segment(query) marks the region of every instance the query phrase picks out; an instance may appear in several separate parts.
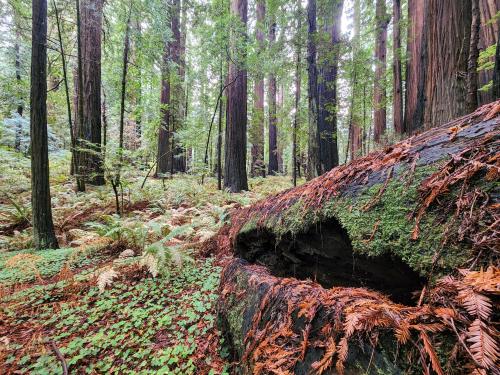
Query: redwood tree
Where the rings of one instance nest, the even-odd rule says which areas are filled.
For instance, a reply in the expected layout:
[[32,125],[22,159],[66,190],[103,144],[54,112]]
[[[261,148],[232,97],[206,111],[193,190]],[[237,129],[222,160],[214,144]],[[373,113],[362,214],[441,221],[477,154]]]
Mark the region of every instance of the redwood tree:
[[387,41],[387,26],[388,22],[387,17],[385,0],[376,0],[376,33],[375,56],[375,70],[374,93],[374,142],[381,142],[386,129],[386,89],[385,85],[386,63]]
[[318,100],[318,89],[317,85],[318,77],[317,65],[316,60],[317,56],[316,37],[317,33],[316,10],[316,0],[308,0],[307,9],[308,30],[307,45],[308,80],[308,148],[307,171],[307,178],[312,179],[320,174],[319,155],[319,137],[317,128]]
[[[261,71],[257,71],[254,86],[254,104],[252,116],[252,124],[249,133],[251,148],[251,176],[260,176],[265,177],[264,152],[264,76]],[[264,32],[265,14],[266,10],[265,5],[265,0],[258,0],[256,6],[256,20],[255,35],[257,42],[258,52],[260,56],[264,51]],[[258,57],[260,62],[262,57]]]
[[162,175],[170,171],[171,161],[172,161],[171,157],[170,128],[170,71],[169,67],[170,51],[170,42],[165,42],[161,72],[162,76],[161,83],[160,110],[161,114],[160,119],[160,125],[158,133],[157,159],[156,172],[156,176]]
[[84,146],[91,148],[91,152],[87,152],[85,156],[86,172],[88,182],[95,185],[101,185],[105,184],[101,153],[101,45],[103,0],[81,0],[81,36],[82,58],[83,98],[83,134],[84,140],[88,143]]
[[400,23],[401,21],[401,0],[393,0],[393,120],[395,133],[401,135],[403,132],[403,103],[402,80],[401,55],[401,38],[400,33],[401,27]]
[[37,249],[58,248],[58,244],[53,227],[49,178],[47,119],[47,109],[46,105],[47,91],[46,73],[47,67],[47,0],[32,0],[32,48],[31,61],[30,122],[31,175],[32,199],[32,218],[34,245]]
[[319,165],[320,169],[318,173],[322,174],[338,165],[337,122],[337,83],[338,69],[340,54],[340,46],[341,18],[343,6],[343,0],[331,0],[323,2],[319,14],[321,14],[320,23],[321,28],[320,33],[320,47],[318,51],[319,70],[318,83],[318,94],[319,102],[318,116],[319,156]]
[[[269,76],[268,89],[269,122],[269,153],[268,174],[274,174],[278,172],[278,158],[277,135],[277,119],[276,110],[277,106],[276,101],[277,90],[276,83],[276,76],[274,72],[271,72]],[[276,38],[276,23],[273,18],[269,30],[269,43],[271,47],[274,45]]]
[[246,0],[231,0],[230,9],[230,14],[240,22],[233,29],[231,33],[231,59],[229,65],[229,74],[228,81],[231,82],[227,90],[227,121],[225,137],[224,187],[228,189],[232,192],[238,192],[242,190],[248,190],[247,176],[246,171],[246,153],[247,141],[246,137],[247,125],[247,73],[245,65],[245,51],[246,43],[245,36],[239,39],[237,35],[246,34],[248,4]]

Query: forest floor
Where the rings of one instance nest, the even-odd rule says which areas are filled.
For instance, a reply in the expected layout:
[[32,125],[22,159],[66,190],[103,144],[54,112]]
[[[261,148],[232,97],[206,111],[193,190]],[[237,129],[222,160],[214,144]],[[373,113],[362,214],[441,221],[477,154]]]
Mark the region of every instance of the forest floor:
[[165,181],[149,178],[144,188],[139,188],[147,171],[130,169],[124,176],[124,213],[121,217],[115,214],[114,197],[110,186],[88,188],[88,192],[75,194],[72,180],[68,176],[69,162],[68,155],[51,157],[51,188],[54,222],[61,249],[37,251],[31,250],[29,158],[1,148],[3,162],[0,166],[0,373],[23,373],[46,374],[60,373],[63,363],[67,364],[70,373],[102,373],[215,374],[228,373],[231,366],[217,327],[215,306],[221,268],[220,260],[203,251],[203,245],[224,223],[231,208],[246,205],[291,186],[290,178],[278,177],[250,179],[250,192],[231,194],[216,189],[216,181],[209,177],[202,186],[199,177],[180,175]]

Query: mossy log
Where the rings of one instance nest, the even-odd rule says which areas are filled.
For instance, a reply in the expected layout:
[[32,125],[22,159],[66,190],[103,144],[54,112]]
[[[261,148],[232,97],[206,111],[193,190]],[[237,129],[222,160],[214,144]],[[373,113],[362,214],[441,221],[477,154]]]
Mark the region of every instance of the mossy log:
[[[384,327],[414,319],[430,319],[436,314],[426,305],[416,308],[416,298],[425,296],[423,286],[459,267],[477,268],[485,264],[498,264],[500,226],[500,152],[500,101],[482,107],[471,114],[341,166],[301,186],[290,189],[231,214],[231,223],[221,230],[218,239],[219,251],[232,253],[239,257],[226,266],[220,285],[219,316],[222,330],[243,373],[270,373],[273,366],[281,373],[322,373],[322,368],[334,374],[346,367],[346,373],[387,373],[394,374],[401,370],[387,358],[402,351],[396,348],[394,337],[385,341],[383,332],[365,336],[354,345],[346,346],[349,321],[361,307],[356,300],[364,301],[369,321],[372,315]],[[282,356],[288,357],[281,364],[266,360]],[[420,340],[427,343],[427,333],[420,332]],[[373,340],[378,343],[376,351],[371,349]],[[377,319],[386,313],[387,321]],[[337,367],[330,361],[337,357]],[[415,323],[415,327],[424,327],[423,323]]]
[[285,191],[232,214],[228,237],[232,252],[250,262],[268,266],[274,275],[310,278],[328,287],[335,285],[366,286],[387,292],[404,301],[410,292],[419,288],[431,275],[435,278],[454,269],[498,260],[500,185],[500,101],[482,107],[473,113],[442,126],[437,127],[337,168],[301,186]]

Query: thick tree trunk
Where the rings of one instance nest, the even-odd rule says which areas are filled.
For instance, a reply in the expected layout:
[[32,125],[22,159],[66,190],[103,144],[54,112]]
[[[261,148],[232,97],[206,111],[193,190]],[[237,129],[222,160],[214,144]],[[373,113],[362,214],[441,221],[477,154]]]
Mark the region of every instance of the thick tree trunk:
[[297,169],[300,176],[300,167],[297,156],[297,134],[299,126],[300,114],[301,83],[301,54],[302,42],[301,38],[302,20],[302,9],[301,0],[297,0],[296,4],[297,10],[297,26],[295,38],[296,48],[295,82],[295,92],[294,113],[292,141],[292,181],[294,186],[297,186]]
[[424,115],[424,100],[426,63],[427,59],[426,50],[426,38],[427,28],[424,26],[426,14],[427,0],[408,0],[408,16],[409,24],[407,38],[407,59],[406,72],[405,111],[403,129],[403,133],[412,134],[422,127]]
[[85,141],[90,142],[86,147],[91,148],[92,152],[85,153],[87,181],[94,185],[104,185],[103,161],[101,155],[101,54],[102,17],[103,9],[103,4],[102,0],[82,0],[81,7],[82,64],[83,72],[83,133]]
[[340,42],[341,18],[343,6],[343,0],[335,0],[322,3],[318,13],[322,16],[319,18],[320,28],[320,43],[318,51],[319,70],[318,79],[318,97],[319,99],[318,120],[319,152],[320,174],[324,173],[339,164],[337,136],[337,83],[338,67],[340,55]]
[[[231,40],[231,53],[232,57],[229,66],[229,82],[234,82],[228,87],[227,94],[227,116],[225,142],[224,183],[224,187],[228,189],[232,192],[238,192],[242,190],[248,190],[246,167],[247,140],[246,136],[247,128],[247,73],[245,65],[245,51],[246,37],[238,38],[239,33],[232,29]],[[248,5],[246,0],[231,0],[230,13],[240,21],[243,28],[246,30]]]
[[320,174],[319,149],[318,118],[318,73],[316,60],[317,58],[317,49],[316,44],[317,32],[316,9],[316,0],[308,0],[307,10],[308,26],[307,52],[308,70],[308,147],[307,170],[307,178],[312,179]]
[[[428,52],[427,70],[426,77],[424,126],[427,129],[438,124],[444,123],[467,113],[466,102],[466,76],[462,73],[467,71],[467,62],[469,54],[471,15],[471,0],[466,0],[459,2],[452,0],[429,0],[427,16],[429,21],[427,46]],[[455,22],[450,22],[451,18]]]
[[386,87],[385,83],[386,67],[387,37],[387,27],[388,23],[385,0],[376,0],[376,33],[375,56],[375,60],[374,101],[374,141],[378,143],[382,142],[382,138],[385,134],[386,128]]
[[47,110],[46,106],[47,92],[46,72],[47,66],[47,0],[32,0],[32,43],[31,66],[30,121],[31,176],[32,198],[32,219],[34,244],[37,249],[58,248],[58,243],[54,232],[51,205],[49,174],[47,119]]
[[[264,160],[264,75],[260,72],[256,72],[256,80],[254,84],[254,107],[252,117],[252,127],[249,131],[251,147],[251,168],[250,172],[252,177],[259,176],[265,177],[266,172]],[[265,7],[265,0],[258,0],[256,7],[256,30],[255,32],[259,50],[259,54],[263,54],[264,50]],[[261,56],[258,60],[262,60]]]
[[400,34],[401,26],[401,0],[393,0],[393,115],[394,131],[399,135],[403,135],[403,97],[402,84],[401,49],[401,38]]
[[[277,126],[277,89],[276,76],[274,72],[269,75],[268,90],[269,123],[269,151],[268,174],[274,174],[278,172],[278,167]],[[269,43],[272,48],[276,40],[276,22],[272,20],[269,31]]]
[[82,38],[82,24],[81,17],[80,0],[75,0],[76,4],[77,41],[77,63],[75,91],[76,96],[75,115],[76,124],[75,129],[77,150],[75,153],[75,168],[77,191],[81,192],[85,191],[86,162],[85,153],[81,150],[87,145],[85,145],[83,96],[83,61]]
[[[17,89],[20,94],[22,89],[21,86],[21,65],[20,48],[19,41],[20,37],[20,33],[16,30],[16,41],[14,46],[15,54],[15,63],[16,79]],[[16,126],[15,139],[15,150],[19,152],[21,144],[21,136],[22,128],[20,120]],[[24,107],[22,95],[19,94],[17,110],[18,115],[23,117],[23,111]]]

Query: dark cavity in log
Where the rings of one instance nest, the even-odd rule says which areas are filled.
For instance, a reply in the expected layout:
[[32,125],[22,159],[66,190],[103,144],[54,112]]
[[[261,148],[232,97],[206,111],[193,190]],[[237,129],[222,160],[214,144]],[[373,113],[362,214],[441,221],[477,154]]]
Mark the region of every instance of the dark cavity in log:
[[300,279],[310,279],[317,282],[327,289],[334,286],[353,287],[364,287],[383,292],[391,297],[394,301],[410,305],[414,302],[414,293],[422,288],[424,281],[420,276],[407,265],[400,260],[387,254],[369,257],[363,254],[353,252],[351,242],[346,231],[336,219],[330,219],[295,236],[286,236],[277,240],[273,234],[266,230],[260,229],[239,234],[235,246],[236,255],[243,258],[252,263],[267,266],[273,275],[279,277],[294,277]]

